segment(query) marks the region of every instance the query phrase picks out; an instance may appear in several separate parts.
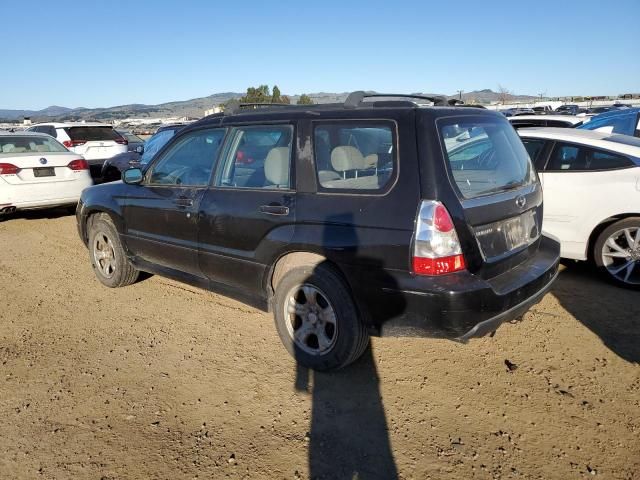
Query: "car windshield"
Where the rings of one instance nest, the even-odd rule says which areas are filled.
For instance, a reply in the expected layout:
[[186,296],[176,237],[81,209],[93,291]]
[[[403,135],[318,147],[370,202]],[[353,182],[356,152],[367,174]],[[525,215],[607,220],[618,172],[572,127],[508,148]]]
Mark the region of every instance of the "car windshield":
[[490,118],[480,118],[467,117],[456,119],[442,119],[437,123],[446,158],[449,164],[453,179],[464,198],[473,198],[520,187],[529,184],[535,180],[535,174],[528,154],[515,131],[506,120]]
[[172,129],[168,129],[157,133],[147,140],[144,146],[144,151],[140,159],[140,163],[145,166],[154,156],[175,134],[176,130]]
[[28,136],[0,136],[0,155],[10,155],[22,153],[30,154],[37,153],[67,152],[67,149],[53,138],[48,136]]

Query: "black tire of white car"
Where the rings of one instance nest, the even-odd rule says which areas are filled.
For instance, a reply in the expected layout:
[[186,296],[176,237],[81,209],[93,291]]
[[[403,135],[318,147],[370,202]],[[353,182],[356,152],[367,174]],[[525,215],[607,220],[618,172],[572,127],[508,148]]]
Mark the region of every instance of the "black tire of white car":
[[[640,247],[629,246],[625,244],[617,246],[623,250],[627,249],[629,252],[629,257],[625,258],[620,258],[619,263],[621,269],[617,276],[608,269],[603,256],[603,252],[606,242],[610,237],[618,232],[628,229],[635,232],[635,236],[640,235],[640,217],[631,217],[615,222],[603,230],[598,237],[594,245],[593,252],[593,260],[598,270],[603,276],[616,285],[634,289],[640,289],[640,283],[632,283],[640,277],[640,262],[637,258],[640,253]],[[623,266],[635,261],[631,270],[631,275],[627,281],[623,281],[627,269]],[[632,233],[633,240],[636,240]],[[629,242],[626,238],[624,241]]]
[[[276,328],[284,346],[300,365],[318,371],[334,370],[344,367],[358,359],[364,352],[369,344],[369,336],[365,327],[361,321],[348,287],[338,272],[327,264],[316,266],[302,266],[294,268],[283,276],[276,287],[274,301],[274,315]],[[322,312],[327,303],[334,314],[331,318],[336,323],[330,342],[332,347],[325,352],[312,354],[307,352],[296,343],[291,317],[292,313],[296,308],[292,306],[292,293],[304,288],[319,293],[312,305],[319,305],[312,314],[304,315],[305,319],[296,315],[294,321],[300,325],[312,318],[315,328],[327,328],[322,326],[326,320]],[[305,307],[296,303],[298,307]]]
[[[110,218],[105,214],[100,214],[91,224],[89,232],[89,250],[90,262],[99,281],[104,285],[111,288],[123,287],[132,284],[138,279],[139,271],[134,268],[129,261],[121,244],[119,236]],[[108,261],[113,260],[113,268],[106,274],[103,261],[99,257],[107,250]],[[104,245],[98,256],[96,253],[97,245]]]

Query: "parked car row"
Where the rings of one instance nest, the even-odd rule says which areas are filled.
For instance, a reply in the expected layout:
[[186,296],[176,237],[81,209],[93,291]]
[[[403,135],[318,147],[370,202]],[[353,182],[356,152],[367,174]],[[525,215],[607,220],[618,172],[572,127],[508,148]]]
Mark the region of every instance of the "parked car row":
[[[84,189],[76,213],[79,233],[88,250],[97,279],[110,288],[133,284],[141,271],[163,275],[228,295],[274,313],[277,330],[285,347],[302,365],[321,370],[343,367],[361,356],[371,335],[416,335],[466,340],[492,332],[504,321],[518,318],[551,287],[560,257],[592,262],[612,281],[627,287],[640,287],[640,139],[614,131],[632,126],[637,135],[637,112],[607,113],[593,119],[593,129],[547,128],[560,120],[579,125],[574,116],[506,117],[486,109],[420,105],[406,99],[377,101],[363,92],[353,92],[344,104],[233,109],[189,125],[164,126],[136,152],[121,152],[105,162],[101,174],[106,180],[124,179]],[[45,172],[33,162],[45,159],[44,149],[72,154],[47,134],[25,133],[35,141],[11,139],[0,157],[0,210],[20,208],[14,200],[6,203],[6,184],[49,177],[50,182],[78,180],[67,171],[82,172],[89,181],[86,160],[76,157]],[[519,122],[545,118],[544,128],[524,128]],[[31,152],[43,152],[41,156],[18,165]]]
[[560,106],[554,110],[549,106],[537,106],[532,108],[524,107],[518,107],[499,110],[506,117],[525,115],[566,115],[588,117],[603,113],[627,109],[630,105],[622,104],[616,104],[608,106],[600,106],[587,108],[574,104],[566,104]]
[[88,163],[93,176],[98,177],[105,159],[128,150],[128,140],[115,130],[112,125],[99,123],[71,122],[69,123],[44,123],[35,125],[29,128],[28,131],[43,133],[51,136],[56,139],[71,151],[82,156]]
[[593,117],[562,115],[526,115],[507,117],[515,129],[534,127],[542,127],[546,126],[553,127],[576,128],[584,130],[593,130],[608,133],[617,133],[631,136],[640,137],[640,108],[626,108],[624,109],[612,110]]

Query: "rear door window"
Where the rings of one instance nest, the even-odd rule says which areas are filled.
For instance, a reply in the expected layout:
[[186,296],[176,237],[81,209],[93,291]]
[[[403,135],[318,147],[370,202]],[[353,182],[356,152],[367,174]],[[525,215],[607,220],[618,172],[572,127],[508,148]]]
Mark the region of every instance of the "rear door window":
[[549,171],[596,171],[623,168],[629,167],[635,164],[627,157],[602,150],[559,142],[555,146],[551,154],[546,170]]
[[525,186],[535,181],[535,176],[528,153],[517,134],[506,119],[475,117],[461,117],[457,118],[444,118],[437,121],[446,161],[449,165],[452,177],[462,196],[467,199],[491,194]]
[[80,126],[78,127],[68,127],[64,129],[65,131],[72,141],[109,141],[122,140],[122,136],[115,131],[112,127],[104,126],[106,127],[98,126]]
[[383,191],[392,183],[396,169],[396,156],[395,129],[393,124],[385,122],[365,121],[316,123],[314,130],[314,158],[320,190],[337,190],[371,192]]

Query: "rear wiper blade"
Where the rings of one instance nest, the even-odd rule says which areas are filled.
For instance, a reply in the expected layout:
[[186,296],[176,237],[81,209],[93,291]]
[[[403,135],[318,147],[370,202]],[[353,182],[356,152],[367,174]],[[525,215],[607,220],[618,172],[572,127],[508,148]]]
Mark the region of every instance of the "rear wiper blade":
[[481,192],[477,195],[482,195],[499,192],[504,191],[512,190],[517,188],[523,185],[523,183],[519,181],[511,181],[513,182],[509,182],[504,185],[496,187]]

